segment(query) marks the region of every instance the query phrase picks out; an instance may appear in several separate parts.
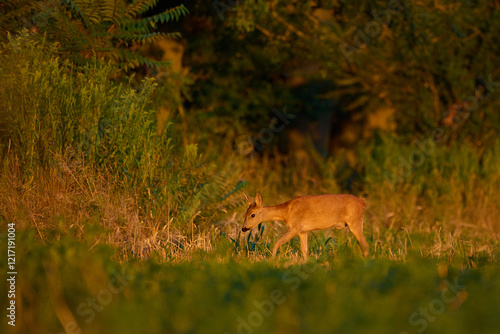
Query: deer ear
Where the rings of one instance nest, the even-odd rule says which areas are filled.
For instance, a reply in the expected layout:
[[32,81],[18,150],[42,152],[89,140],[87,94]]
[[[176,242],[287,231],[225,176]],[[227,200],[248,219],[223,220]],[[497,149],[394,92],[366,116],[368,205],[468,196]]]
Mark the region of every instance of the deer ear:
[[244,191],[243,193],[248,204],[249,205],[250,205],[254,202]]
[[257,207],[261,207],[263,204],[263,200],[262,195],[258,192],[257,191],[255,198],[255,202],[257,206]]

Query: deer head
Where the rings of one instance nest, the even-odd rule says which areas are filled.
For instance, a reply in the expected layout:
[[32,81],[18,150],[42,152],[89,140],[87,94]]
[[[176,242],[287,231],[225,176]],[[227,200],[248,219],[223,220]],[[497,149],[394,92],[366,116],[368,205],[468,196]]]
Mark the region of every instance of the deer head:
[[245,232],[253,228],[263,221],[262,209],[263,207],[263,199],[261,194],[257,191],[255,199],[250,198],[245,192],[244,194],[246,199],[249,206],[245,214],[245,218],[243,226],[241,231]]

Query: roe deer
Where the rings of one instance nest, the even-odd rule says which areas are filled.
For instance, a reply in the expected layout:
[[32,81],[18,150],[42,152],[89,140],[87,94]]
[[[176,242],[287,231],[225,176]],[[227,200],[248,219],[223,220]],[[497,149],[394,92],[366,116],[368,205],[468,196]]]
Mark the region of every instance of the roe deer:
[[253,228],[263,221],[275,220],[284,221],[289,229],[276,243],[273,249],[272,255],[275,256],[279,247],[290,240],[295,236],[299,235],[302,255],[307,259],[308,248],[307,245],[307,232],[315,230],[319,230],[333,228],[341,229],[347,226],[357,239],[361,248],[364,257],[368,256],[368,244],[363,233],[363,217],[366,204],[364,199],[349,194],[308,196],[298,197],[279,205],[273,206],[263,206],[263,199],[261,194],[257,191],[255,199],[251,199],[248,195],[244,194],[249,206],[245,214],[245,220],[242,229],[245,232]]

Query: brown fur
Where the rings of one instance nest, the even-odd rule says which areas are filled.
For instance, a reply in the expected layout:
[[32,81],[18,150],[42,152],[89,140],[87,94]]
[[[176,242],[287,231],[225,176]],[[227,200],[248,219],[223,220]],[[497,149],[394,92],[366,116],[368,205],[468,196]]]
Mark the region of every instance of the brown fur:
[[362,252],[365,257],[368,255],[368,244],[363,234],[363,217],[366,204],[364,199],[349,194],[308,196],[298,197],[277,206],[263,206],[263,200],[261,194],[257,193],[254,200],[245,195],[249,206],[245,215],[245,221],[242,228],[243,232],[253,228],[263,221],[275,220],[284,221],[289,229],[276,243],[273,249],[273,256],[275,256],[280,246],[294,237],[298,235],[300,239],[302,255],[307,258],[308,249],[307,244],[307,233],[310,231],[332,228],[340,229],[347,226],[357,239],[361,248]]

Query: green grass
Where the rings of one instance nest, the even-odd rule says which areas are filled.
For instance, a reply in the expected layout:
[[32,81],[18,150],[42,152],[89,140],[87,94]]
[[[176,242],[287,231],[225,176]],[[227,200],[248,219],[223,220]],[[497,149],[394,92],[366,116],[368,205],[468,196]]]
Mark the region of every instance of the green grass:
[[[317,246],[323,244],[322,234],[319,242],[311,242],[312,258],[306,263],[300,261],[297,242],[287,245],[276,259],[270,259],[265,250],[246,251],[247,244],[237,249],[236,243],[247,243],[246,239],[232,240],[222,236],[213,239],[211,250],[200,248],[162,263],[153,258],[120,263],[114,260],[118,251],[112,247],[77,241],[69,235],[43,246],[33,232],[17,232],[17,277],[18,333],[59,333],[77,326],[85,333],[296,333],[345,333],[399,333],[403,331],[410,333],[446,333],[495,332],[500,324],[497,297],[500,293],[500,267],[496,261],[499,243],[491,240],[487,251],[461,246],[457,237],[455,251],[438,256],[430,248],[435,242],[432,235],[406,235],[414,240],[397,259],[392,256],[400,242],[396,236],[393,244],[386,243],[381,250],[363,259],[349,235],[339,235],[335,244],[321,252]],[[6,249],[2,241],[1,254],[2,268],[6,265]],[[1,325],[4,333],[8,329],[5,321]],[[2,307],[6,307],[6,299],[2,298]],[[6,288],[3,280],[2,292]]]

